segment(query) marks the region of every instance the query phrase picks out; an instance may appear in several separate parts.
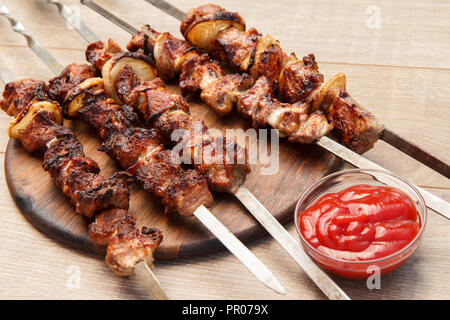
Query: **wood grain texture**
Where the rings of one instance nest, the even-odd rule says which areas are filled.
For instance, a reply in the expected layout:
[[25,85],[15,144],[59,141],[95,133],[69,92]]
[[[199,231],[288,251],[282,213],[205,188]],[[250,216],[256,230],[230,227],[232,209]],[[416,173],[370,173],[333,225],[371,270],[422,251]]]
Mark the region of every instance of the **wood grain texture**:
[[[330,0],[266,2],[262,5],[260,1],[217,0],[213,2],[243,13],[248,26],[253,26],[280,39],[282,46],[301,54],[314,52],[319,62],[320,69],[327,77],[342,70],[347,74],[349,90],[353,96],[392,129],[443,159],[450,160],[449,101],[450,63],[448,54],[450,42],[449,2],[444,0],[391,1],[355,0],[334,1]],[[8,191],[2,167],[0,171],[0,252],[0,298],[89,299],[145,299],[149,297],[136,278],[123,279],[114,276],[98,256],[71,249],[37,231],[18,211]],[[250,248],[273,272],[288,293],[285,297],[280,297],[251,277],[248,272],[231,254],[224,252],[193,258],[156,263],[155,273],[171,298],[182,299],[325,299],[323,295],[273,239],[265,238],[248,243]],[[352,299],[450,299],[450,225],[448,221],[430,211],[422,245],[409,261],[396,271],[382,278],[380,290],[369,290],[364,283],[333,277]],[[44,0],[3,0],[13,14],[64,64],[83,61],[84,40],[75,32],[67,28],[64,20],[58,15],[54,6],[47,5]],[[374,149],[364,155],[370,159],[450,202],[450,181],[382,142],[378,142]],[[0,18],[0,54],[18,76],[48,79],[52,74],[25,46],[25,40],[10,30],[7,21]],[[94,0],[137,27],[144,21],[157,28],[178,34],[179,23],[143,1]],[[81,7],[81,17],[102,39],[111,36],[124,46],[130,35],[86,8]],[[371,4],[381,7],[381,29],[368,29],[366,25],[368,15],[366,11]],[[0,113],[0,162],[4,162],[4,154],[8,140],[6,132],[7,116]],[[72,267],[78,267],[81,275],[80,288],[67,287]],[[206,2],[186,0],[169,0],[183,10]],[[295,227],[290,223],[287,230],[296,238]],[[79,5],[77,0],[63,0],[67,4]]]

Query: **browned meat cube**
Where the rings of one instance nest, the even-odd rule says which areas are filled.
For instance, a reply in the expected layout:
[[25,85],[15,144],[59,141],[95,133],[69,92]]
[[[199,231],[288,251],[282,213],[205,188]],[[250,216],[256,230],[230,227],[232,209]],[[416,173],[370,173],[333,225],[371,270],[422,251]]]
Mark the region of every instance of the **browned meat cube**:
[[350,96],[346,90],[333,90],[328,93],[323,105],[328,120],[333,123],[335,127],[334,131],[338,138],[348,147],[354,151],[361,154],[371,149],[379,138],[384,127],[375,117],[372,113],[365,109]]

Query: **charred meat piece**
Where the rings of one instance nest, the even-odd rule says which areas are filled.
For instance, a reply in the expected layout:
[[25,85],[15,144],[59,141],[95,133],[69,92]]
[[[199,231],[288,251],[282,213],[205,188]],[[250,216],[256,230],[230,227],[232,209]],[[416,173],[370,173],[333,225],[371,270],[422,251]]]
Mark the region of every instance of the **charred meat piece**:
[[131,39],[128,43],[126,47],[128,51],[133,52],[140,52],[147,55],[153,56],[153,51],[155,43],[155,39],[161,34],[148,26],[149,32],[154,32],[151,37],[147,36],[142,30],[132,35]]
[[281,48],[278,41],[269,35],[263,35],[258,41],[254,55],[253,63],[249,69],[249,73],[254,79],[258,79],[261,76],[265,76],[275,88],[276,86],[277,88],[279,75],[284,65],[288,58]]
[[178,156],[169,150],[164,150],[155,154],[150,161],[144,162],[136,171],[136,178],[141,184],[145,190],[147,190],[160,197],[165,207],[165,213],[177,212],[182,215],[192,216],[194,212],[200,205],[210,205],[213,200],[209,190],[205,179],[194,170],[185,171],[180,168]]
[[384,126],[377,121],[374,115],[360,105],[350,96],[346,90],[332,90],[327,95],[323,103],[325,112],[327,117],[335,126],[334,132],[343,143],[354,151],[361,154],[371,149],[379,138]]
[[208,88],[210,84],[214,83],[222,77],[223,73],[222,69],[218,63],[210,58],[208,54],[204,54],[193,58],[185,62],[182,67],[182,72],[180,76],[180,80],[179,84],[182,91],[183,95],[190,93],[200,93],[204,89]]
[[256,48],[261,36],[256,29],[252,28],[247,31],[243,31],[236,28],[229,28],[218,34],[213,43],[213,55],[230,67],[247,73],[253,65],[255,60]]
[[328,133],[334,127],[327,120],[323,112],[317,111],[309,114],[309,109],[308,105],[301,103],[290,104],[280,102],[272,97],[272,89],[269,80],[264,77],[260,77],[253,87],[245,92],[240,98],[238,104],[238,111],[242,114],[252,119],[253,126],[258,127],[263,127],[268,125],[275,129],[280,130],[281,134],[287,136],[290,141],[302,143],[311,143]]
[[196,166],[196,169],[204,174],[212,188],[217,191],[224,192],[233,193],[237,192],[240,186],[244,183],[247,176],[251,171],[248,162],[246,149],[239,145],[234,138],[228,138],[221,136],[202,140],[201,159]]
[[48,99],[48,87],[44,81],[39,81],[31,79],[23,79],[6,84],[2,96],[3,98],[0,102],[1,109],[6,112],[10,116],[17,116],[22,110],[28,106],[33,102]]
[[228,74],[215,81],[201,91],[201,98],[206,104],[212,108],[214,112],[220,116],[228,115],[236,104],[240,95],[246,90],[250,88],[253,83],[253,78],[246,74]]
[[72,135],[72,132],[67,128],[59,125],[55,123],[54,114],[49,112],[38,112],[30,122],[26,128],[20,139],[23,146],[26,150],[31,152],[41,150],[46,150],[48,144],[52,139],[63,137],[67,135]]
[[201,56],[193,58],[184,63],[182,69],[182,73],[180,76],[180,87],[184,95],[191,93],[200,93],[201,99],[219,115],[224,116],[230,113],[237,101],[237,98],[240,94],[251,86],[253,81],[249,75],[245,74],[241,75],[237,74],[224,75],[222,70],[216,61],[209,58],[209,56],[205,54]]
[[117,231],[117,229],[120,224],[124,224],[135,225],[136,220],[127,210],[119,209],[109,209],[111,210],[104,211],[96,216],[94,221],[89,226],[89,235],[93,242],[97,244],[103,245],[107,245],[110,241],[112,237]]
[[[74,136],[68,128],[62,127],[64,135],[53,135],[55,140],[51,141],[44,156],[43,166],[44,170],[48,171],[52,177],[59,177],[60,172],[71,159],[84,157],[84,152],[81,144]],[[92,161],[88,163],[89,171],[93,173],[99,173],[100,171],[99,167]]]
[[[152,125],[162,115],[166,112],[174,110],[180,110],[185,113],[189,110],[189,106],[183,97],[171,93],[164,87],[164,83],[158,79],[156,79],[151,82],[145,82],[133,89],[143,95],[142,98],[137,105],[135,105],[143,117],[147,125]],[[167,138],[166,132],[161,132],[162,138]],[[173,127],[171,131],[178,129],[178,127]]]
[[111,209],[103,212],[97,215],[94,222],[89,225],[89,234],[94,243],[102,245],[108,245],[105,260],[107,265],[118,275],[125,276],[133,274],[135,265],[142,261],[148,264],[152,265],[153,261],[153,254],[163,239],[162,232],[158,229],[143,227],[141,232],[135,227],[135,218],[130,215],[127,210],[115,209]]
[[132,127],[124,130],[113,132],[102,144],[101,148],[99,150],[107,153],[112,158],[118,160],[122,168],[129,169],[133,166],[135,166],[142,156],[149,153],[155,148],[159,147],[159,137],[155,131],[137,127]]
[[151,266],[153,263],[153,254],[154,252],[161,242],[163,237],[160,230],[152,228],[143,228],[141,232],[137,229],[135,227],[133,223],[118,223],[116,232],[112,236],[107,249],[105,260],[107,265],[118,275],[125,276],[133,274],[134,268],[139,262],[143,261]]
[[279,84],[279,93],[282,100],[290,103],[294,103],[298,101],[304,101],[314,90],[318,88],[323,81],[323,75],[318,70],[318,66],[315,60],[315,57],[312,53],[307,56],[303,57],[303,59],[290,62],[288,62],[280,75]]
[[69,160],[65,166],[60,170],[59,174],[56,178],[57,184],[70,199],[76,207],[76,213],[84,215],[89,218],[92,218],[96,212],[107,209],[114,208],[128,209],[129,195],[128,185],[129,183],[129,176],[125,173],[119,173],[109,178],[101,177],[96,171],[96,165],[91,158],[84,157],[80,157]]
[[90,90],[84,93],[83,106],[78,111],[80,117],[97,131],[101,139],[105,140],[112,134],[116,132],[120,132],[129,128],[137,125],[137,116],[131,107],[125,106],[116,105],[113,100],[107,97],[106,93],[102,90]]
[[237,12],[229,12],[214,4],[207,4],[196,8],[190,9],[187,13],[181,24],[180,30],[183,36],[192,44],[206,51],[210,51],[212,42],[219,32],[228,28],[233,27],[241,30],[245,30],[245,23],[242,17]]
[[75,86],[81,83],[86,80],[95,76],[95,69],[90,66],[86,64],[78,64],[74,63],[65,67],[61,74],[49,80],[49,92],[51,99],[52,99],[62,104],[66,97],[69,91]]
[[195,170],[185,170],[183,174],[175,177],[172,181],[171,187],[168,189],[168,193],[164,195],[163,201],[170,201],[181,215],[192,215],[199,206],[206,203],[208,205],[212,204],[213,200],[210,192],[209,191],[207,182],[204,177]]
[[155,39],[154,54],[158,76],[164,80],[169,80],[181,73],[181,70],[183,63],[191,58],[198,56],[198,54],[193,47],[189,45],[186,41],[174,38],[173,36],[168,33],[162,33]]
[[254,127],[258,127],[257,118],[257,114],[259,113],[258,104],[261,99],[263,95],[272,95],[273,93],[272,87],[266,77],[261,77],[256,81],[252,87],[247,90],[239,97],[237,105],[237,111],[241,114],[249,118],[252,118]]
[[108,39],[106,46],[102,41],[98,41],[90,44],[87,48],[85,54],[86,60],[94,66],[98,70],[102,70],[103,65],[111,58],[114,54],[122,52],[122,50],[118,44],[114,41],[112,39]]

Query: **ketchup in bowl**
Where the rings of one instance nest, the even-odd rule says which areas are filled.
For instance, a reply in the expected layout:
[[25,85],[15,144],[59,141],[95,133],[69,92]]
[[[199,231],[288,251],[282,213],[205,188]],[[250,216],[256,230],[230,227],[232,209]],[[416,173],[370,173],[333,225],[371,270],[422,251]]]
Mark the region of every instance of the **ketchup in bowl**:
[[[421,216],[417,210],[415,202],[406,194],[396,188],[385,185],[356,184],[339,191],[326,193],[316,198],[309,207],[297,213],[296,222],[303,246],[316,262],[327,269],[344,277],[357,278],[367,278],[370,274],[367,270],[369,266],[378,267],[381,274],[387,273],[400,265],[410,256],[411,252],[401,256],[402,251],[417,238],[422,226]],[[400,252],[400,258],[388,260]]]

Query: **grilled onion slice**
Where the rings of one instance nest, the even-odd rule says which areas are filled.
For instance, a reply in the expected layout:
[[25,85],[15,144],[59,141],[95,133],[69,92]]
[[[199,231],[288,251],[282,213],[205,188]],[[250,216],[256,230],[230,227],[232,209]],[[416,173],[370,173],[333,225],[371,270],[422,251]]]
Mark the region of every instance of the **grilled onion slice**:
[[299,61],[295,54],[296,53],[292,53],[288,56],[285,56],[282,62],[282,67],[281,71],[279,75],[278,82],[279,86],[282,87],[284,86],[285,76],[285,71],[290,65]]
[[102,69],[102,75],[104,82],[104,86],[107,93],[110,97],[114,99],[116,103],[123,104],[123,102],[118,97],[114,84],[118,74],[121,69],[126,66],[130,67],[139,81],[150,81],[157,77],[153,61],[148,57],[142,54],[135,52],[126,52],[115,55],[105,63]]
[[245,31],[245,20],[237,13],[228,11],[216,5],[211,4],[207,4],[196,8],[194,8],[188,11],[182,22],[180,30],[187,41],[205,51],[210,52],[212,49],[212,45],[215,38],[220,32],[230,27],[235,27],[242,31]]
[[95,78],[91,78],[84,81],[71,90],[67,95],[66,99],[64,100],[62,108],[63,108],[63,113],[64,117],[69,118],[75,118],[78,112],[83,106],[83,102],[85,95],[86,91],[90,89],[102,89],[104,84],[103,79],[97,77]]
[[251,76],[255,79],[259,78],[259,76],[264,75],[272,82],[277,78],[280,72],[282,57],[283,59],[283,54],[278,41],[269,35],[263,35],[259,40],[256,47],[253,64],[250,68],[249,72]]
[[53,113],[55,117],[55,122],[58,124],[62,124],[63,120],[61,107],[56,101],[39,101],[32,103],[27,107],[22,110],[17,116],[17,117],[10,122],[8,128],[8,133],[10,138],[20,139],[22,135],[26,130],[32,119],[40,112],[45,111]]
[[346,77],[344,73],[338,73],[325,82],[318,88],[306,99],[310,106],[310,112],[313,112],[319,109],[323,100],[329,91],[336,89],[345,89],[346,85]]
[[186,39],[193,45],[198,47],[206,52],[211,52],[213,42],[217,35],[222,31],[230,27],[234,27],[244,31],[245,27],[243,25],[236,23],[232,21],[222,20],[218,20],[214,21],[207,21],[201,22],[195,25],[189,29],[185,36]]

